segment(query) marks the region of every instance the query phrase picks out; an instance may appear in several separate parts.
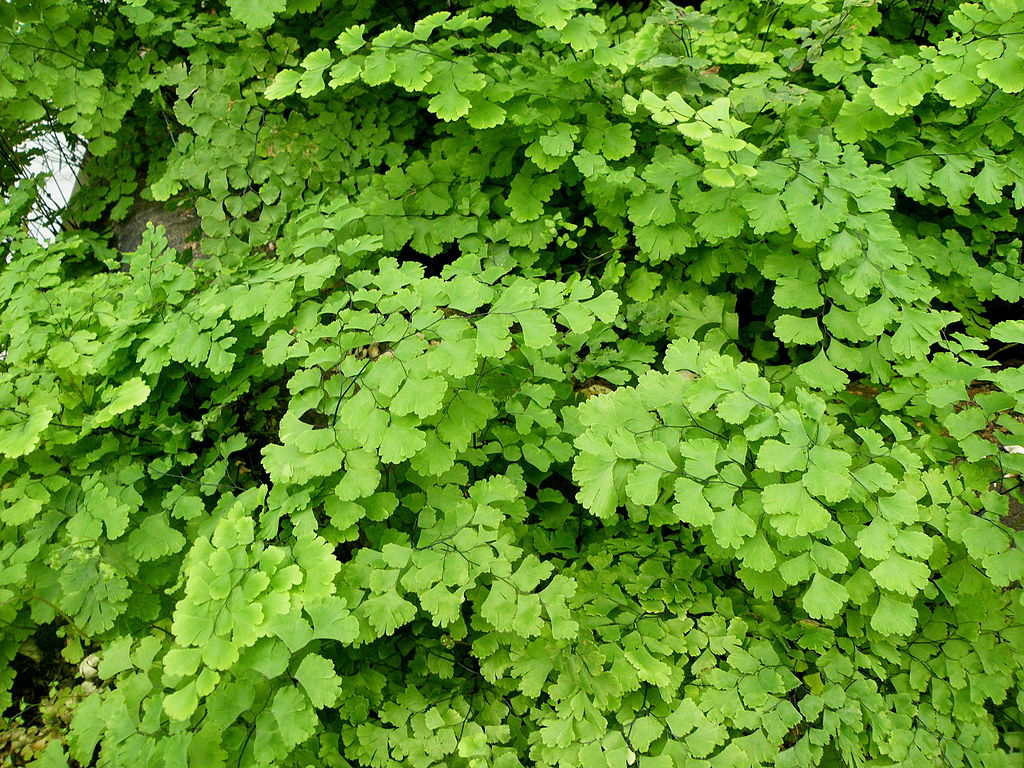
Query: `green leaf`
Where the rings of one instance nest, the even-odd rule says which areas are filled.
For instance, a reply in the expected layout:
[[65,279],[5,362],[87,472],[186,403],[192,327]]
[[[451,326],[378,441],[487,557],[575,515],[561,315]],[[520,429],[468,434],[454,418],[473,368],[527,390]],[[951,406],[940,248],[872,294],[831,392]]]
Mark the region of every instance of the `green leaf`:
[[544,210],[544,204],[550,197],[558,182],[550,177],[537,177],[521,172],[513,179],[507,201],[513,219],[520,222],[532,221],[540,217]]
[[509,329],[513,318],[494,314],[488,314],[476,321],[477,338],[476,345],[477,352],[480,356],[501,358],[510,348],[512,341]]
[[638,226],[643,226],[652,223],[660,225],[665,225],[674,222],[676,217],[676,211],[672,203],[671,196],[666,193],[660,193],[650,189],[630,200],[630,219]]
[[755,234],[763,234],[771,232],[786,233],[790,228],[790,218],[783,206],[779,205],[778,196],[748,192],[741,199],[741,204],[749,215],[748,225]]
[[163,701],[163,709],[173,720],[188,720],[195,711],[198,705],[198,696],[196,692],[194,682],[189,682],[182,688],[166,696]]
[[755,533],[756,527],[753,520],[742,510],[737,507],[730,506],[716,512],[715,516],[712,522],[712,531],[719,544],[724,547],[732,549],[740,547],[744,541]]
[[953,107],[962,108],[973,104],[982,94],[978,85],[963,72],[956,72],[936,82],[935,91],[949,102]]
[[625,122],[612,125],[603,130],[600,154],[606,159],[612,161],[618,161],[630,156],[635,152],[636,145],[630,124]]
[[802,604],[807,613],[814,618],[823,619],[830,619],[837,615],[849,599],[849,595],[843,586],[820,573],[816,573],[810,586],[802,598]]
[[287,686],[278,690],[273,699],[270,710],[276,721],[279,733],[287,747],[292,747],[301,743],[313,735],[319,721],[309,702],[295,686]]
[[334,706],[342,692],[340,680],[335,671],[334,665],[328,660],[317,654],[310,654],[305,656],[296,669],[294,675],[295,679],[305,690],[313,706],[317,709]]
[[538,142],[545,153],[552,156],[566,156],[572,153],[574,146],[574,137],[580,129],[565,123],[558,123],[539,138]]
[[619,504],[616,473],[618,461],[607,442],[583,436],[575,441],[581,452],[577,457],[573,467],[573,477],[580,489],[575,497],[588,510],[598,517],[607,518],[614,514]]
[[577,51],[588,51],[598,46],[599,37],[605,32],[605,23],[603,19],[596,16],[586,15],[571,18],[561,30],[561,40]]
[[641,463],[636,466],[627,478],[624,487],[627,497],[637,505],[649,507],[655,504],[658,500],[660,479],[666,474],[663,469],[648,463]]
[[875,582],[881,587],[910,596],[917,594],[928,584],[931,573],[930,569],[926,564],[892,554],[872,569],[870,573]]
[[108,404],[93,416],[92,421],[95,425],[100,426],[108,424],[116,417],[144,403],[148,398],[151,391],[149,386],[145,384],[141,378],[136,377],[128,380],[113,390],[109,391],[103,395]]
[[787,277],[782,277],[777,280],[774,295],[776,305],[785,308],[813,309],[822,305],[823,301],[820,292],[816,283],[810,280]]
[[840,502],[848,497],[852,483],[852,476],[850,472],[851,456],[847,452],[823,446],[815,446],[808,451],[809,465],[802,478],[803,485],[812,494],[831,503]]
[[990,331],[991,338],[1004,342],[1011,343],[1024,343],[1024,320],[1009,320],[995,324]]
[[431,98],[428,103],[428,108],[441,119],[449,122],[457,120],[467,115],[473,103],[454,87],[450,87],[441,91]]
[[497,581],[490,586],[487,596],[480,605],[480,616],[496,629],[500,631],[510,631],[514,629],[517,606],[517,597],[514,587],[505,581]]
[[1024,551],[1018,548],[1013,548],[984,558],[983,563],[986,572],[993,584],[999,587],[1005,587],[1024,578]]
[[141,561],[153,560],[182,551],[186,543],[185,537],[170,525],[166,513],[159,512],[148,516],[132,530],[129,539],[129,547],[133,555]]
[[649,224],[636,227],[633,232],[638,247],[653,265],[667,260],[684,250],[686,246],[692,244],[681,240],[675,228]]
[[1018,93],[1024,90],[1024,59],[1022,59],[1018,50],[1016,56],[1008,52],[995,58],[983,62],[978,65],[978,74],[985,78],[1007,93]]
[[757,466],[766,470],[784,472],[807,468],[807,450],[805,446],[787,444],[774,439],[764,440],[757,453]]
[[335,39],[335,45],[343,55],[350,55],[360,48],[365,44],[364,36],[366,29],[365,25],[359,24],[347,28]]
[[385,433],[379,449],[379,454],[383,462],[387,464],[396,464],[411,458],[426,446],[426,440],[423,432],[415,427],[420,421],[410,415],[402,416],[395,415],[392,419]]
[[378,637],[390,635],[401,626],[405,625],[412,620],[416,613],[416,606],[403,598],[396,592],[392,591],[365,600],[360,606],[360,610]]
[[675,504],[672,511],[680,521],[696,526],[705,526],[710,525],[714,518],[714,514],[703,493],[701,486],[690,478],[678,478],[675,482]]
[[286,0],[227,0],[227,4],[233,17],[244,24],[249,29],[263,29],[273,25],[276,14],[286,11]]
[[496,127],[504,123],[506,118],[506,111],[499,105],[475,95],[471,100],[472,105],[466,121],[472,128],[480,130]]
[[904,601],[882,594],[877,606],[872,614],[870,624],[877,631],[885,635],[912,635],[917,625],[917,612],[913,605]]
[[832,393],[844,390],[849,382],[849,376],[834,366],[823,349],[815,358],[797,367],[798,374],[808,385],[825,392]]
[[577,8],[577,0],[544,0],[538,3],[523,4],[521,13],[527,9],[525,17],[543,27],[550,27],[556,30],[564,29],[574,14]]
[[408,378],[393,400],[390,407],[392,412],[400,417],[413,412],[422,419],[434,414],[441,409],[445,395],[448,390],[448,384],[442,379],[418,379]]
[[[333,64],[333,58],[330,52],[322,48],[308,54],[301,64],[305,70],[302,74],[299,81],[299,92],[301,96],[308,98],[321,92],[324,88],[323,72]],[[275,82],[269,87],[268,91],[278,84],[275,77]],[[269,95],[265,92],[266,98],[277,98]]]
[[707,718],[691,699],[683,699],[671,714],[666,717],[665,721],[670,730],[675,737],[681,739],[698,727],[707,724]]
[[876,560],[885,560],[892,551],[897,531],[892,525],[881,518],[877,518],[859,532],[856,538],[856,543],[861,552],[867,557]]
[[305,610],[313,624],[313,637],[318,638],[335,640],[343,644],[348,644],[355,641],[359,633],[359,625],[357,620],[347,608],[346,601],[341,598],[330,596],[317,601],[305,604]]
[[104,679],[112,679],[122,672],[130,669],[134,666],[131,660],[130,655],[132,640],[129,636],[124,636],[106,644],[98,668],[98,675]]
[[802,482],[768,484],[761,493],[761,497],[765,512],[771,516],[771,523],[783,536],[800,536],[822,530],[831,520],[831,515],[822,505],[811,497]]
[[336,88],[356,81],[363,74],[362,60],[355,58],[345,58],[334,64],[330,71],[330,78],[327,85],[332,88]]
[[530,309],[516,314],[516,319],[522,328],[523,340],[527,347],[535,349],[541,349],[549,345],[554,339],[556,332],[555,327],[545,311],[538,309]]
[[775,324],[775,335],[781,341],[792,344],[812,344],[821,340],[822,336],[818,317],[801,317],[786,314],[776,319]]
[[562,574],[556,574],[539,594],[538,597],[546,612],[551,624],[551,635],[556,640],[568,640],[573,639],[577,636],[579,629],[579,623],[572,617],[568,602],[575,594],[577,590],[577,584],[570,578]]
[[880,496],[876,498],[879,512],[884,519],[900,525],[906,525],[917,521],[921,512],[913,494],[903,488],[888,496]]
[[53,419],[54,412],[44,407],[36,406],[31,407],[26,417],[20,413],[14,414],[15,419],[9,420],[7,425],[0,429],[0,453],[10,458],[15,458],[29,454],[37,448],[42,434]]
[[725,168],[708,167],[703,170],[702,175],[705,180],[712,186],[722,188],[728,188],[736,186],[736,181],[732,174]]
[[633,721],[628,730],[629,740],[634,749],[645,752],[650,746],[664,731],[665,727],[660,719],[648,715],[640,717]]
[[34,759],[31,764],[35,768],[69,768],[70,764],[68,761],[64,746],[59,740],[50,740],[39,754]]

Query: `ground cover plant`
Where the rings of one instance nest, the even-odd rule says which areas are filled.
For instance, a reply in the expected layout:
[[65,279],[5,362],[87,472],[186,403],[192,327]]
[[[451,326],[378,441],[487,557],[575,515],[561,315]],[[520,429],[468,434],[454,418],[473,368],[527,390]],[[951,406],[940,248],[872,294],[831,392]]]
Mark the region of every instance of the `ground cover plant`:
[[[1024,395],[1020,208],[1024,203],[1024,1],[712,0],[695,7],[568,0],[393,2],[294,0],[15,0],[0,5],[0,140],[4,155],[0,319],[0,703],[8,718],[32,719],[34,675],[63,663],[89,669],[89,693],[72,695],[72,725],[29,749],[41,766],[726,768],[870,766],[1007,768],[1024,765],[1021,490]],[[23,175],[29,138],[56,129],[89,148],[81,184],[55,241],[41,245],[25,229],[39,185]],[[201,224],[197,234],[148,225],[128,250],[115,233],[142,210]],[[26,648],[56,661],[32,665]]]

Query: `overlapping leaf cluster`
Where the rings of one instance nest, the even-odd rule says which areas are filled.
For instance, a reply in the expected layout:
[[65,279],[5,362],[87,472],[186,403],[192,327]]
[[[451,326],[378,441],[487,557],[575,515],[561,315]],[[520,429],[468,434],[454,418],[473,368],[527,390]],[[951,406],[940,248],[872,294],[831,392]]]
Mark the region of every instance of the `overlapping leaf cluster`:
[[[6,262],[0,282],[0,656],[9,661],[39,628],[58,629],[69,657],[99,649],[104,687],[80,706],[67,745],[51,744],[41,764],[267,766],[634,766],[1017,766],[1024,738],[1021,491],[1024,402],[1020,207],[1024,201],[1024,2],[886,5],[858,0],[599,5],[583,0],[490,0],[452,4],[234,0],[223,7],[177,0],[14,2],[0,8],[0,129],[7,138],[30,136],[44,118],[90,141],[87,180],[72,206],[79,228],[42,247],[22,227],[35,192],[27,185],[9,190],[0,217]],[[200,257],[174,251],[152,230],[134,254],[115,254],[102,233],[142,199],[195,208],[202,221]]]

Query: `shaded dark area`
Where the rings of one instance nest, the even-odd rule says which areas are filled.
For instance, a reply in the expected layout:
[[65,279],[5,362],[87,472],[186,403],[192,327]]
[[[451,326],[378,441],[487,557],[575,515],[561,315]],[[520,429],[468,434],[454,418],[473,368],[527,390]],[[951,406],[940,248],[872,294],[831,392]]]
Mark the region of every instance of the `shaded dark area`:
[[56,626],[50,624],[38,627],[32,638],[23,645],[22,651],[17,654],[11,664],[16,673],[11,692],[14,704],[1,715],[6,720],[12,719],[20,713],[29,712],[49,695],[51,682],[74,679],[75,667],[64,660],[60,653],[65,645],[65,640],[57,635]]

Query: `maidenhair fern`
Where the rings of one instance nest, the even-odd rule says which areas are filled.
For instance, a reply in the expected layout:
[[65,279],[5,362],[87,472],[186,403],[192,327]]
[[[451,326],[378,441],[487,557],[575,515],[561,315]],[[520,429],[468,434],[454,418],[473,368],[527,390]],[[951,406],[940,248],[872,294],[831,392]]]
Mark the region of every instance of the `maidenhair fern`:
[[[452,3],[254,2],[15,0],[0,6],[0,139],[51,129],[87,140],[90,160],[63,234],[44,247],[23,226],[36,186],[11,186],[1,208],[0,348],[0,655],[8,663],[41,627],[57,628],[70,661],[97,651],[101,687],[79,705],[69,734],[41,752],[44,768],[77,765],[656,768],[1020,766],[1024,744],[1021,490],[1024,394],[1020,207],[1024,206],[1024,1],[882,4],[865,0],[597,4],[583,0],[490,0]],[[202,259],[171,249],[157,228],[130,255],[114,252],[107,233],[141,200],[196,210]],[[2,703],[12,704],[14,666],[1,665]]]

